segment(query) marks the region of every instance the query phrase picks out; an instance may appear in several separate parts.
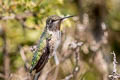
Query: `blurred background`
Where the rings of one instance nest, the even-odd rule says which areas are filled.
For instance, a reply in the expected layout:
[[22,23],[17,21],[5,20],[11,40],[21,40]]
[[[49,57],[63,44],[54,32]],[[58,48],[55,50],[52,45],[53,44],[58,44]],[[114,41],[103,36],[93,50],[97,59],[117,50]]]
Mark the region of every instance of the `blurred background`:
[[[120,0],[0,0],[0,80],[32,80],[29,72],[29,68],[31,64],[33,53],[31,50],[32,46],[36,45],[45,26],[46,20],[48,16],[53,15],[57,15],[62,17],[65,16],[71,15],[75,15],[75,17],[68,19],[67,19],[63,22],[61,26],[62,36],[62,41],[59,48],[57,52],[57,55],[60,61],[60,64],[56,66],[55,62],[53,58],[49,59],[48,63],[47,64],[44,68],[40,77],[39,80],[110,80],[109,76],[113,71],[113,57],[111,53],[112,52],[114,51],[116,55],[116,58],[118,62],[117,67],[117,73],[119,73],[120,71],[120,35]],[[80,45],[82,41],[83,45]]]

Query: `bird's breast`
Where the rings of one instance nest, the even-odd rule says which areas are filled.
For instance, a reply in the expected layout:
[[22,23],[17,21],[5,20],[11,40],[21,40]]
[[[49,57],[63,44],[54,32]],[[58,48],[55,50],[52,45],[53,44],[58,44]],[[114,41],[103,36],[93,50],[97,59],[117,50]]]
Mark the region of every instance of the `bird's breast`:
[[61,41],[61,32],[59,31],[55,31],[57,32],[50,32],[51,36],[52,34],[50,41],[49,42],[51,49],[52,53],[55,48],[57,49]]

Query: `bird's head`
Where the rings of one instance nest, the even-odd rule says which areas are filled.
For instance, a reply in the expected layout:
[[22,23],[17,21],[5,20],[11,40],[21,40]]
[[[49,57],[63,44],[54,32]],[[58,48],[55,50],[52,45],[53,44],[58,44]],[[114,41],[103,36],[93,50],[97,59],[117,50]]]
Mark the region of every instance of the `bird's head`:
[[53,16],[49,16],[47,20],[46,21],[46,28],[51,31],[55,31],[60,30],[60,26],[62,21],[67,18],[74,17],[72,16],[62,17],[64,18],[54,15]]

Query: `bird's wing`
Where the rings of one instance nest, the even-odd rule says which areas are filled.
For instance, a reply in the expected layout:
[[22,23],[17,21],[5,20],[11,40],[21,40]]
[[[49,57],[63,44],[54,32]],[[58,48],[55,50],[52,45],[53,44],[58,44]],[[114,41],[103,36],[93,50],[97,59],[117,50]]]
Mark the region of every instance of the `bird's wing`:
[[31,73],[34,69],[34,68],[39,60],[44,48],[45,48],[46,44],[46,40],[45,42],[46,38],[48,38],[48,33],[45,31],[44,31],[41,36],[39,42],[37,46],[37,49],[34,53],[31,66],[30,71]]
[[33,70],[37,70],[36,71],[34,75],[34,79],[33,77],[34,80],[38,80],[38,79],[40,75],[42,70],[48,61],[50,52],[50,46],[49,48],[50,44],[49,46],[49,40],[47,38],[46,43],[46,45],[44,50],[40,58],[35,66]]

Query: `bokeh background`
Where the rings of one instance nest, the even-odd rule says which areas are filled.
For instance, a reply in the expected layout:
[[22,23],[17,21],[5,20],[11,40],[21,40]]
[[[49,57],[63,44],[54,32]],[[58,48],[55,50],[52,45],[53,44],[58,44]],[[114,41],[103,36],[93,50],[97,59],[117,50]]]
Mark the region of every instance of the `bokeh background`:
[[[60,61],[60,64],[56,66],[55,62],[53,58],[49,59],[48,63],[47,64],[44,68],[40,77],[39,80],[110,80],[109,76],[113,71],[113,57],[111,53],[114,51],[116,55],[118,63],[117,66],[117,73],[119,73],[120,71],[120,35],[120,0],[0,0],[0,80],[32,80],[29,70],[33,54],[34,53],[30,50],[32,46],[36,45],[45,26],[46,20],[48,16],[53,15],[57,15],[63,17],[63,16],[74,15],[75,17],[68,19],[64,20],[61,26],[62,36],[62,41],[59,48],[57,52],[57,55]],[[82,42],[84,43],[80,46],[78,44]]]

